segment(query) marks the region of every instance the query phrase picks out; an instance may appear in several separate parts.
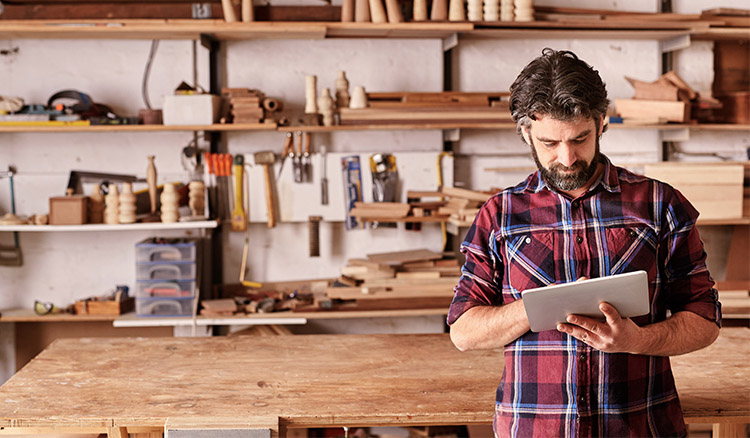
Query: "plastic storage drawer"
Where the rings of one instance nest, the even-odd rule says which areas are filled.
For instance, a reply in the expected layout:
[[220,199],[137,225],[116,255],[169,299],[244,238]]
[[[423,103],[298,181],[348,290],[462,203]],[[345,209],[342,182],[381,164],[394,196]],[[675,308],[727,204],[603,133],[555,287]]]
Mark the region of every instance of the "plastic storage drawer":
[[174,239],[175,243],[158,243],[153,239],[149,239],[136,244],[136,262],[166,262],[195,261],[196,257],[196,243],[192,241],[188,241],[184,239]]
[[196,264],[193,262],[176,262],[168,263],[159,262],[155,263],[136,263],[136,280],[192,280],[196,278]]
[[171,298],[194,297],[196,284],[194,280],[178,281],[154,280],[156,281],[136,281],[136,298],[141,298],[162,297]]
[[137,316],[192,316],[194,302],[195,298],[190,297],[184,298],[177,298],[160,297],[156,298],[136,298],[136,312]]

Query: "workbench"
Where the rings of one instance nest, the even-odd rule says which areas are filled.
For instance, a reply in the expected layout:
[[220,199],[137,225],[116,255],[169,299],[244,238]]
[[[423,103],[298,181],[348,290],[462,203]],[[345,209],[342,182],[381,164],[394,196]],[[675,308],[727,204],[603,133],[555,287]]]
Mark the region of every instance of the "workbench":
[[[492,421],[495,391],[503,369],[503,354],[500,350],[459,352],[451,343],[447,334],[417,335],[307,335],[262,337],[58,339],[0,388],[0,433],[107,432],[111,436],[123,436],[127,433],[152,433],[172,429],[209,428],[255,428],[271,436],[285,436],[288,429],[313,427],[487,424]],[[719,423],[720,437],[750,421],[750,328],[726,328],[712,347],[672,359],[677,385],[687,423]]]

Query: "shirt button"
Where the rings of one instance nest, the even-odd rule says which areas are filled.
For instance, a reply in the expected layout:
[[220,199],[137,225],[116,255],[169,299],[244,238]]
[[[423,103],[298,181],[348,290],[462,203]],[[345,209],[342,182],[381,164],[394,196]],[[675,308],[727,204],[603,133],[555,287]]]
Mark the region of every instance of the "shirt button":
[[525,243],[528,244],[531,242],[531,238],[530,237],[526,237],[525,239]]
[[630,237],[634,237],[636,236],[636,232],[634,230],[630,229],[629,228],[628,233]]
[[579,360],[581,361],[585,361],[586,359],[586,355],[584,354],[580,354],[579,356]]
[[585,401],[585,396],[581,395],[579,398],[580,403],[584,403]]
[[579,201],[573,201],[572,203],[572,207],[576,208],[579,207],[580,203]]
[[583,241],[583,237],[581,236],[577,236],[576,238],[576,242],[579,244],[581,244]]

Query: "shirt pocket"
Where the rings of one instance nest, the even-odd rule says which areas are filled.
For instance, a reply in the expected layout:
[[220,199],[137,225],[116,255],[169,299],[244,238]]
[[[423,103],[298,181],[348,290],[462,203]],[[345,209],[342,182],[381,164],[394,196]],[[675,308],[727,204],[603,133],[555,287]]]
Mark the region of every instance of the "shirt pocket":
[[631,227],[607,228],[606,232],[609,275],[643,270],[649,273],[649,278],[654,278],[657,265],[657,251],[656,236],[651,228],[635,226]]
[[507,276],[506,282],[510,287],[510,291],[505,291],[512,294],[516,299],[520,298],[520,292],[533,288],[546,286],[555,282],[555,269],[554,232],[530,232],[505,237],[504,246]]

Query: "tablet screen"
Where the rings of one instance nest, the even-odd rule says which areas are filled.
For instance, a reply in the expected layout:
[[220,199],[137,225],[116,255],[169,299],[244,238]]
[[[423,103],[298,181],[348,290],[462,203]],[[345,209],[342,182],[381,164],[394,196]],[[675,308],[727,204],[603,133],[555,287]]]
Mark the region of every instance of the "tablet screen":
[[603,320],[604,316],[598,308],[600,302],[608,302],[616,308],[622,317],[630,317],[643,315],[649,313],[650,309],[647,272],[643,271],[637,271],[628,273],[530,289],[522,292],[523,301],[532,332],[556,329],[557,323],[565,323],[567,315],[574,314]]

